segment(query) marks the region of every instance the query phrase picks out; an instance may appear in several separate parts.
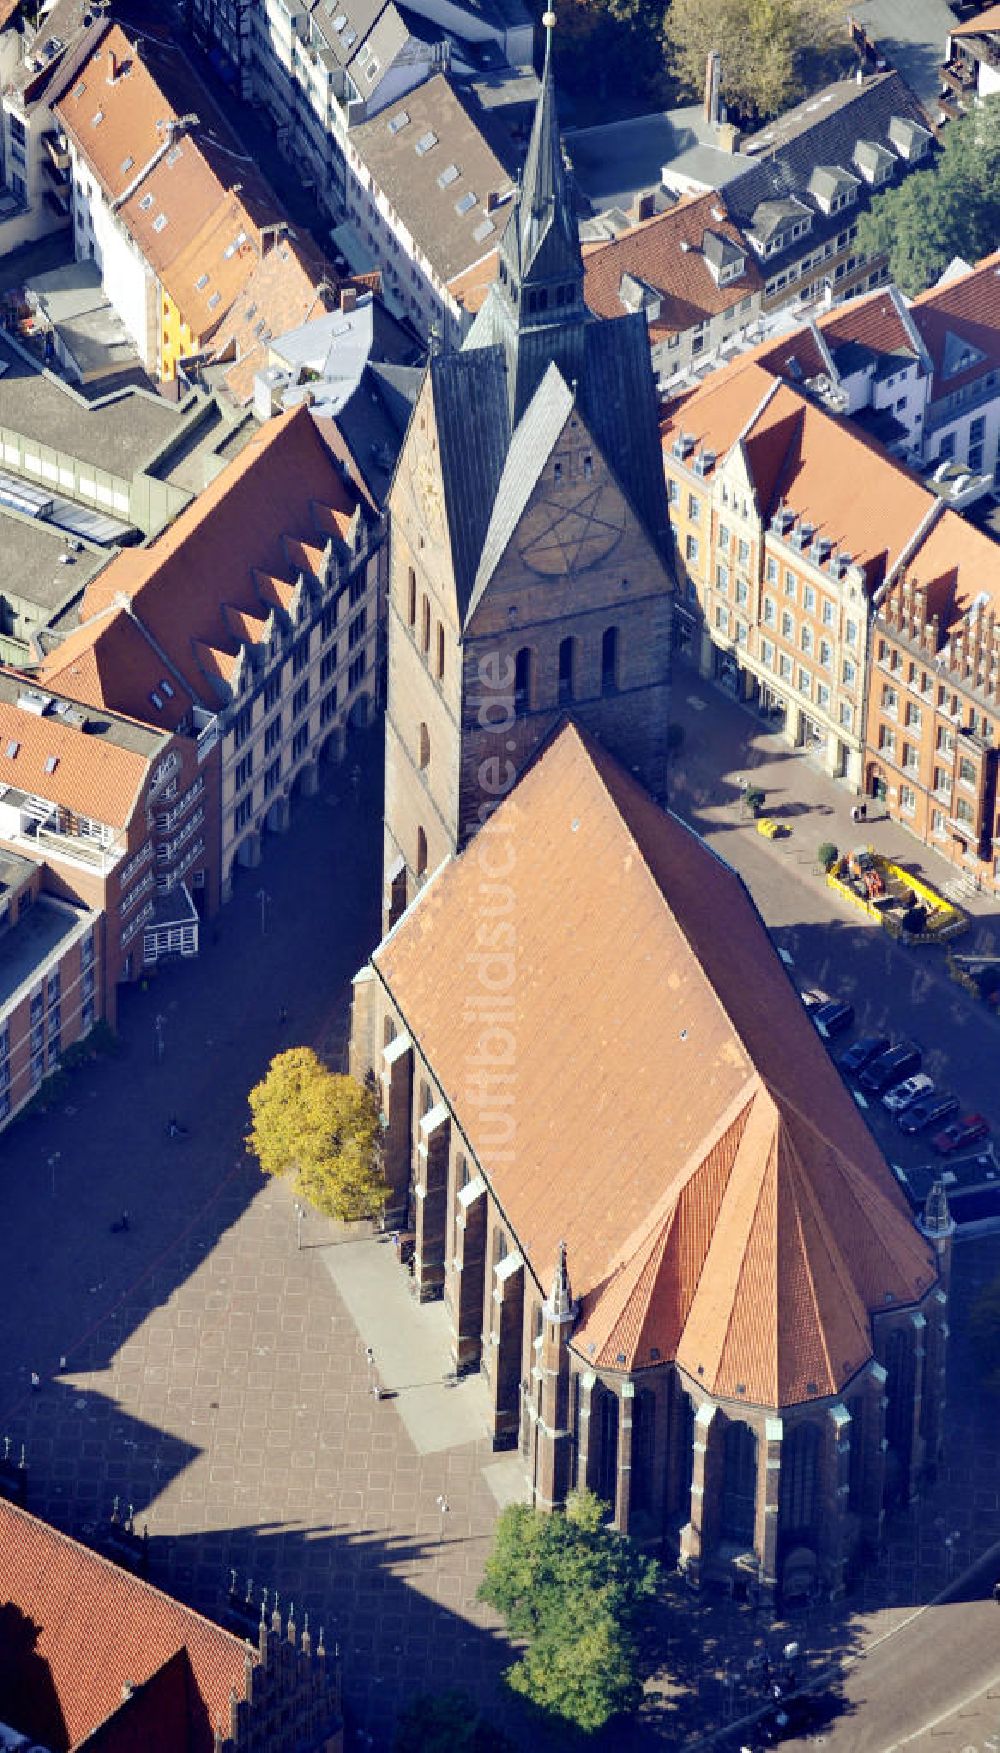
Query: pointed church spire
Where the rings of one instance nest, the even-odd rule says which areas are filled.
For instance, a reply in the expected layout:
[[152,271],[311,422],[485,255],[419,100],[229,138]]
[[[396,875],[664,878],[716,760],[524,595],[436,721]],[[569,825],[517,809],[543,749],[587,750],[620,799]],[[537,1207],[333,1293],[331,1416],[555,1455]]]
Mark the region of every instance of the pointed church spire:
[[951,1214],[944,1182],[937,1179],[930,1189],[918,1225],[922,1234],[930,1240],[940,1242],[949,1239],[954,1234],[955,1224]]
[[552,1322],[561,1324],[573,1321],[577,1313],[572,1298],[568,1274],[566,1242],[561,1241],[559,1247],[551,1291],[544,1307],[545,1318]]
[[[582,301],[583,268],[576,220],[561,149],[552,60],[555,13],[548,10],[542,17],[546,35],[543,72],[523,174],[513,210],[502,239],[502,255],[511,280],[513,296],[521,314],[567,317],[571,305]],[[528,284],[547,287],[545,299],[525,302],[522,295]]]

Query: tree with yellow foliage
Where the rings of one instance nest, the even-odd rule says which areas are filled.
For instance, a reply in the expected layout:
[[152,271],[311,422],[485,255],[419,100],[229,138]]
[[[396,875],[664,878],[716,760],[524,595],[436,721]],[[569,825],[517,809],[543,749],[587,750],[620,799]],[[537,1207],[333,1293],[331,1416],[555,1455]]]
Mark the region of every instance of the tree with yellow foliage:
[[384,1206],[388,1193],[381,1161],[380,1103],[377,1091],[351,1077],[329,1072],[312,1049],[301,1047],[282,1052],[273,1059],[264,1079],[252,1089],[248,1098],[253,1123],[245,1141],[264,1173],[293,1178],[296,1192],[322,1212],[341,1221],[353,1221],[377,1214]]

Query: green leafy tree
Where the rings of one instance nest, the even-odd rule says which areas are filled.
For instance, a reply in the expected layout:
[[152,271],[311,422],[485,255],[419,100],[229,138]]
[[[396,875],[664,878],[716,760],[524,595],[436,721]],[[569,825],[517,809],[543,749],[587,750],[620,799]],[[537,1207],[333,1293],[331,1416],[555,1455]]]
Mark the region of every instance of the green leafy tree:
[[561,0],[555,39],[556,71],[559,83],[577,97],[582,120],[593,110],[593,120],[602,119],[605,102],[612,92],[618,103],[638,98],[643,105],[665,105],[672,97],[672,85],[665,59],[664,32],[666,8],[662,0]]
[[928,169],[911,172],[899,185],[873,197],[870,210],[859,218],[858,247],[869,254],[887,253],[893,279],[908,296],[914,296],[935,282],[956,255],[972,263],[995,248],[1000,229],[1000,96],[993,96],[966,117],[950,123],[944,133],[943,147]]
[[836,863],[838,858],[838,849],[834,843],[827,841],[823,841],[818,848],[818,863],[828,873]]
[[297,1191],[319,1210],[345,1222],[372,1215],[383,1207],[387,1194],[380,1154],[380,1105],[377,1091],[350,1077],[331,1073],[312,1050],[304,1047],[281,1052],[272,1061],[265,1078],[248,1095],[253,1124],[245,1142],[266,1174],[293,1176]]
[[762,119],[785,108],[803,94],[810,76],[845,38],[844,12],[837,0],[673,0],[666,18],[665,35],[671,69],[682,87],[697,97],[703,91],[707,56],[714,49],[721,54],[721,95],[728,106],[744,117]]
[[461,1689],[452,1689],[437,1695],[422,1695],[405,1708],[399,1718],[394,1743],[395,1753],[514,1753],[514,1746],[507,1736],[484,1719],[473,1698]]
[[655,1665],[642,1628],[660,1579],[659,1566],[606,1524],[607,1507],[589,1491],[569,1496],[564,1514],[545,1514],[522,1505],[509,1506],[501,1515],[479,1595],[503,1617],[511,1635],[526,1640],[526,1653],[507,1673],[508,1684],[548,1716],[593,1734],[615,1715],[639,1707],[643,1684]]

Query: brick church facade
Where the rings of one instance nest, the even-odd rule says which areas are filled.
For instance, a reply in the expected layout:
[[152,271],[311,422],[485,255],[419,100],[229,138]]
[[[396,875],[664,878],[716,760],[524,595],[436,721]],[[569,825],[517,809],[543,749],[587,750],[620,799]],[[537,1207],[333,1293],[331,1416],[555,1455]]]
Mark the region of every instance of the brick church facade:
[[[575,304],[579,258],[564,186],[548,55],[522,190],[502,240],[502,272],[461,353],[432,359],[394,488],[385,819],[385,938],[354,982],[351,1068],[381,1086],[390,1223],[414,1234],[414,1293],[446,1301],[456,1369],[481,1373],[493,1444],[519,1450],[534,1503],[552,1509],[578,1484],[598,1491],[620,1529],[673,1551],[691,1574],[770,1595],[841,1588],[858,1553],[878,1541],[886,1507],[913,1499],[941,1444],[951,1223],[942,1192],[918,1226],[813,1028],[738,876],[663,806],[671,583],[646,338],[638,329],[589,322]],[[641,341],[646,379],[620,375]],[[617,402],[601,399],[620,349]]]
[[567,710],[628,763],[656,795],[664,795],[672,593],[668,517],[646,325],[639,314],[598,322],[584,304],[582,259],[563,165],[548,56],[520,194],[501,239],[501,273],[461,350],[432,357],[392,486],[387,700],[384,921],[391,924],[441,859],[463,846]]

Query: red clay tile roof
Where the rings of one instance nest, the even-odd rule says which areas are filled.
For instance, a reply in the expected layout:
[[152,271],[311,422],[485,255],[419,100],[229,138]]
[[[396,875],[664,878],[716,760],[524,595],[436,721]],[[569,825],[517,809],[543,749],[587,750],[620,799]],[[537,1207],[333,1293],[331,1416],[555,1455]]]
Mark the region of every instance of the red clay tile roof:
[[721,459],[741,434],[751,460],[760,510],[766,521],[778,500],[864,567],[869,588],[876,588],[896,563],[935,501],[914,476],[872,440],[783,381],[777,382],[757,358],[739,358],[708,378],[705,384],[667,406],[661,419],[661,438],[666,456],[682,431]]
[[113,1741],[106,1730],[96,1745],[120,1753],[142,1745],[144,1752],[211,1753],[214,1725],[228,1727],[230,1689],[243,1694],[245,1657],[243,1641],[19,1508],[0,1499],[0,1597],[7,1605],[0,1610],[0,1719],[61,1753],[78,1746],[121,1707],[123,1684],[142,1685],[185,1649],[194,1686],[188,1686],[182,1665],[174,1663],[151,1690],[152,1701],[185,1738]]
[[151,758],[102,736],[89,733],[48,713],[44,717],[18,707],[16,702],[0,701],[0,783],[49,800],[74,814],[92,817],[113,828],[127,827],[149,772]]
[[[913,345],[900,315],[884,287],[860,298],[854,298],[817,320],[817,326],[831,352],[847,342],[853,342],[878,354],[914,352]],[[828,368],[809,326],[804,325],[774,340],[760,345],[749,356],[769,370],[784,376],[794,375],[793,361],[804,378],[826,373]]]
[[[690,328],[705,317],[726,311],[763,286],[763,277],[739,230],[730,217],[722,193],[712,192],[680,202],[672,209],[637,226],[614,241],[594,247],[586,253],[584,289],[587,305],[602,317],[620,316],[625,309],[618,294],[623,275],[629,273],[662,293],[660,316],[648,324],[653,341]],[[745,270],[739,278],[717,285],[701,251],[705,232],[711,232],[737,246],[745,256]]]
[[1000,31],[1000,5],[995,5],[964,22],[951,25],[949,31],[950,36],[976,35],[985,32]]
[[145,548],[122,551],[93,581],[82,602],[87,618],[114,604],[119,592],[131,601],[133,612],[182,676],[195,700],[214,710],[220,698],[206,678],[199,647],[209,647],[220,656],[212,661],[212,673],[221,673],[240,648],[229,617],[233,608],[258,615],[274,604],[286,608],[294,596],[295,579],[285,546],[286,535],[306,540],[314,547],[317,522],[323,524],[331,509],[344,518],[352,516],[357,502],[305,407],[272,418],[169,528]]
[[258,261],[213,340],[213,358],[234,360],[225,378],[227,390],[242,406],[252,398],[254,375],[267,364],[269,341],[325,314],[334,307],[339,281],[308,235],[286,235]]
[[[968,272],[940,287],[932,288],[913,301],[912,316],[932,358],[935,372],[935,396],[949,394],[1000,366],[1000,251],[996,251]],[[942,372],[948,335],[975,348],[985,357],[964,371],[945,377]]]
[[[566,1239],[571,1280],[582,1307],[574,1347],[619,1369],[675,1358],[711,1391],[774,1407],[837,1391],[871,1354],[870,1313],[919,1300],[934,1283],[935,1267],[891,1175],[811,1025],[739,878],[679,821],[663,812],[614,760],[570,724],[559,732],[463,856],[440,870],[372,959],[442,1087],[541,1289],[547,1290],[561,1239]],[[482,990],[469,951],[491,904],[490,864],[506,872],[495,899],[511,929],[514,1063],[507,1065],[517,1129],[504,1159],[490,1151],[491,1112],[482,1099],[468,999]]]
[[947,507],[907,562],[902,575],[907,580],[927,590],[928,614],[938,614],[942,642],[959,621],[970,615],[979,602],[1000,617],[1000,544]]
[[[238,153],[207,92],[183,58],[161,44],[131,40],[119,25],[111,26],[58,104],[57,113],[143,256],[166,289],[195,336],[202,339],[218,326],[262,254],[261,226],[280,223],[283,217],[273,195],[250,161]],[[187,99],[186,117],[175,106],[173,97]]]
[[[109,607],[77,628],[60,644],[47,653],[38,671],[38,679],[51,689],[83,704],[121,712],[133,718],[174,731],[190,713],[193,700],[176,675],[170,673],[143,629],[123,607]],[[158,695],[159,707],[151,696]]]

